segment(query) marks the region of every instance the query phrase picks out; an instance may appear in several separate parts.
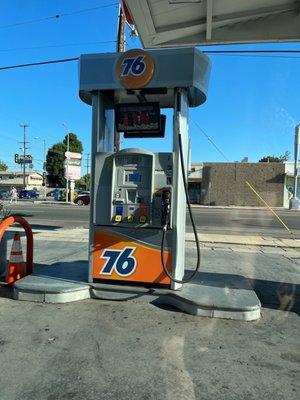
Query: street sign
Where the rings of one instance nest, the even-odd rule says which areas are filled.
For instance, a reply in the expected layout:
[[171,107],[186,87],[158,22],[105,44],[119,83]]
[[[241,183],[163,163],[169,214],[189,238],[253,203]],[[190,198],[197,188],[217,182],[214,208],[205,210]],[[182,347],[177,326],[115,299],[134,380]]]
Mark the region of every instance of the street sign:
[[[19,160],[14,162],[17,162],[19,164],[32,164],[33,158],[31,155],[18,155],[17,159]],[[16,159],[16,154],[15,156],[15,161]]]
[[66,159],[65,160],[65,179],[73,181],[75,180],[79,180],[81,177],[81,160],[82,156],[80,153],[76,153],[68,151],[66,151],[65,154]]
[[67,164],[70,166],[79,166],[80,168],[81,164],[81,160],[79,159],[67,159],[66,161],[66,165]]
[[81,166],[76,166],[65,164],[65,179],[71,180],[79,180],[81,177]]
[[68,151],[65,152],[65,157],[68,159],[81,159],[82,157],[81,153],[77,153]]

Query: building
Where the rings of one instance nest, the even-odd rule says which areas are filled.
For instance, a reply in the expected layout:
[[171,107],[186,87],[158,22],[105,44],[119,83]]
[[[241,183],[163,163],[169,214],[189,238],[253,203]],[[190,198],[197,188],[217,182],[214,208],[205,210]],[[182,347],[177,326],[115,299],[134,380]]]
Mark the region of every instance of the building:
[[[23,189],[23,172],[0,171],[0,189],[9,189],[13,186],[15,186],[17,190]],[[36,172],[25,172],[25,189],[35,189],[38,191],[40,191],[42,187],[43,179],[42,175]]]
[[188,188],[189,196],[191,203],[198,204],[200,204],[201,200],[201,189],[202,179],[203,163],[193,163],[190,168],[190,170],[188,173]]
[[[289,207],[289,199],[292,194],[294,167],[294,163],[290,162],[284,163],[244,163],[198,163],[192,164],[190,172],[188,176],[189,194],[192,203],[196,203],[204,205],[227,206],[262,206],[262,203],[246,183],[247,181],[271,207]],[[297,193],[298,199],[300,195],[300,177],[299,180]]]
[[[284,207],[288,207],[289,205],[289,198],[293,195],[294,181],[294,162],[286,162],[285,165],[285,187],[286,189],[284,201]],[[297,183],[297,191],[296,196],[299,200],[300,196],[300,176],[298,176]],[[300,172],[298,167],[298,174]]]

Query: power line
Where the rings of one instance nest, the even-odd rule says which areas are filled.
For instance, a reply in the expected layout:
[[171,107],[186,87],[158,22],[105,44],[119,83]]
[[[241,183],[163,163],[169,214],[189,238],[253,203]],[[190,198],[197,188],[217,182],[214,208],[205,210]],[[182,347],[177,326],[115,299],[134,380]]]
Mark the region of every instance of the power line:
[[210,54],[220,54],[220,53],[224,54],[228,53],[229,54],[235,54],[254,53],[300,53],[300,50],[293,49],[289,50],[289,49],[284,50],[278,49],[258,49],[256,50],[213,50],[203,51],[203,53]]
[[119,5],[116,2],[114,3],[110,3],[105,5],[101,5],[94,7],[82,9],[67,13],[63,13],[50,16],[38,19],[23,21],[15,23],[2,26],[0,26],[0,29],[3,29],[15,27],[30,24],[37,23],[60,19],[60,18],[82,13],[87,12],[93,11],[99,9],[106,8]]
[[0,67],[0,70],[5,70],[19,68],[34,66],[50,64],[61,63],[74,61],[78,61],[79,59],[79,57],[75,57],[73,58],[63,59],[46,61],[30,63],[26,64],[20,64],[9,66],[4,67]]
[[230,162],[230,161],[222,151],[214,142],[204,130],[200,127],[198,123],[193,120],[192,121],[196,126],[203,134],[208,140],[222,156],[226,161]]
[[238,57],[262,58],[284,59],[299,59],[300,57],[300,56],[295,56],[275,55],[271,55],[253,54],[224,54],[218,53],[220,54],[209,54],[212,56],[234,57]]
[[[51,64],[69,62],[74,61],[78,61],[80,57],[72,57],[74,58],[70,58],[54,60],[38,62],[31,63],[25,64],[20,64],[8,66],[0,67],[0,70],[5,70],[19,68]],[[300,53],[300,50],[274,50],[271,52],[276,53]],[[254,55],[249,54],[246,56],[251,57],[261,57],[259,58],[269,57],[266,55]],[[251,51],[252,53],[263,52],[267,53],[270,51],[266,50],[257,51],[259,50],[255,51]],[[229,51],[225,55],[221,50],[219,54],[215,52],[214,54],[224,55],[225,56],[230,54]],[[287,58],[287,57],[283,55],[281,56],[277,56],[277,58]],[[208,54],[212,54],[208,52],[210,51],[203,51],[203,53]],[[236,54],[236,56],[243,56],[243,54]],[[300,58],[300,57],[288,57],[291,58]],[[245,50],[245,52],[247,52],[248,53],[249,52]]]
[[53,45],[37,46],[18,48],[4,49],[0,49],[0,52],[21,51],[19,50],[36,50],[50,48],[69,47],[75,46],[88,45],[93,45],[98,44],[96,45],[103,44],[116,43],[116,40],[111,40],[109,41],[98,41],[92,42],[72,43],[61,44]]

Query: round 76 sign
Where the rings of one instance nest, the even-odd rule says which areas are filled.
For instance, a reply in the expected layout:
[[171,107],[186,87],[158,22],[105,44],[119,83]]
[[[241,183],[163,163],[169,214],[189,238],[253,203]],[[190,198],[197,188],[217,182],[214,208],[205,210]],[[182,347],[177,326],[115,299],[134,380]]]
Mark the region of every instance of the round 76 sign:
[[116,76],[119,81],[125,88],[130,89],[136,89],[141,88],[145,86],[150,82],[153,77],[155,68],[154,62],[150,54],[143,50],[139,49],[134,49],[126,52],[121,55],[117,62],[115,72]]

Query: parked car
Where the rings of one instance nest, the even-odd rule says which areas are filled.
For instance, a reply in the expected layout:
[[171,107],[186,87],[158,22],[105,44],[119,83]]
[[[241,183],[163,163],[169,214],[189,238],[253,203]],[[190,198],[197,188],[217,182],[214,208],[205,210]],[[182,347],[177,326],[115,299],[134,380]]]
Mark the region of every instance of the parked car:
[[86,194],[81,194],[83,195],[78,195],[78,196],[74,201],[74,203],[81,206],[84,205],[89,205],[90,203],[90,195]]
[[48,197],[54,197],[55,193],[54,189],[49,191],[48,191],[46,195]]
[[0,192],[0,199],[6,199],[10,198],[10,190],[5,189],[1,189]]
[[90,191],[80,190],[79,190],[77,194],[78,196],[81,195],[90,195]]
[[39,193],[34,190],[26,190],[24,189],[19,192],[19,196],[20,200],[22,198],[26,198],[28,199],[33,198],[37,198],[39,197]]

